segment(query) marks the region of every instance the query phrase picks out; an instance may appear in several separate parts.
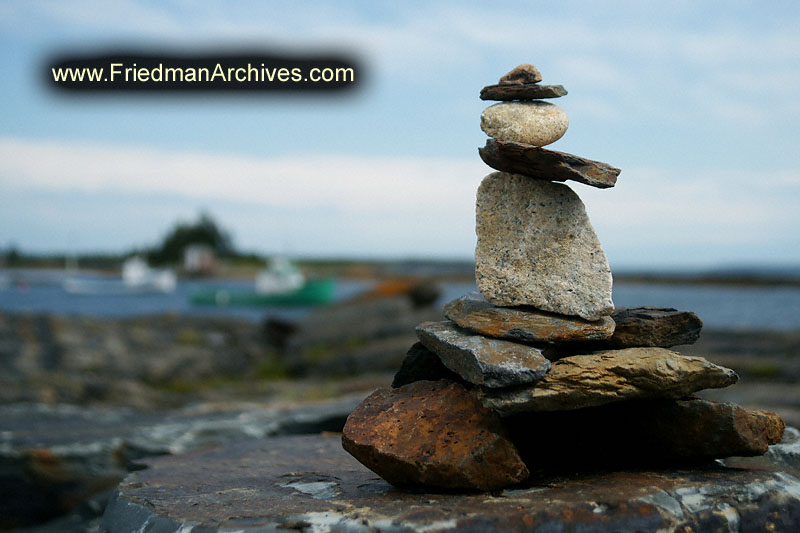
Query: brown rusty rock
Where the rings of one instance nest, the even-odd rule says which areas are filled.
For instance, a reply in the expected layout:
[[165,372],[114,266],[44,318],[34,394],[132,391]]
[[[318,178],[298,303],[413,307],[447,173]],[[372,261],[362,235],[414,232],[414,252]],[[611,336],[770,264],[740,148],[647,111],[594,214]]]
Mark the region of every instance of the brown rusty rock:
[[529,474],[513,445],[507,440],[501,421],[495,413],[481,406],[477,399],[461,385],[446,381],[420,381],[395,389],[379,389],[363,401],[349,417],[343,431],[342,446],[363,464],[394,485],[401,487],[428,487],[449,489],[494,490],[516,484],[527,478]]
[[459,326],[487,336],[525,342],[561,342],[602,340],[610,338],[614,332],[614,322],[608,315],[595,321],[588,321],[580,318],[550,313],[526,306],[516,307],[497,307],[485,300],[479,292],[472,292],[450,302],[444,306],[444,315]]
[[425,346],[438,355],[443,364],[468,382],[489,387],[505,387],[528,384],[542,379],[550,367],[550,363],[539,348],[499,339],[488,338],[462,329],[450,321],[421,323],[416,329],[417,335]]
[[512,85],[490,85],[483,88],[480,93],[481,100],[506,101],[511,101],[518,100],[522,101],[549,98],[557,98],[566,95],[568,91],[561,85],[545,85],[531,83]]
[[488,407],[508,412],[543,411],[553,411],[585,408],[625,400],[685,397],[697,391],[708,388],[724,388],[737,382],[738,376],[734,371],[711,363],[704,358],[687,356],[661,348],[629,348],[621,350],[610,350],[591,354],[566,357],[555,362],[544,379],[530,386],[513,388],[508,390],[481,388],[479,395],[483,403]]
[[[579,410],[515,415],[505,419],[515,444],[531,470],[605,469],[626,466],[642,467],[735,456],[757,456],[766,453],[770,445],[780,442],[785,425],[779,416],[771,412],[749,409],[728,403],[720,404],[694,398],[685,400],[630,401]],[[546,432],[530,432],[531,427],[549,428]],[[587,441],[592,443],[590,452],[586,447]]]
[[699,338],[702,327],[702,322],[695,313],[678,311],[672,308],[652,307],[638,307],[617,310],[612,316],[616,326],[613,337],[604,343],[613,348],[640,347],[648,346],[657,347],[669,347],[679,345],[692,344]]
[[462,379],[454,372],[448,369],[437,355],[429,350],[422,343],[417,342],[408,350],[407,354],[402,363],[401,367],[394,376],[391,386],[397,388],[413,382],[426,380],[433,381],[444,379],[458,382]]
[[488,139],[485,146],[479,149],[479,154],[485,163],[496,170],[523,175],[533,178],[560,182],[571,180],[599,188],[609,188],[615,186],[620,169],[604,163],[565,153],[517,142]]
[[542,78],[541,74],[536,67],[531,64],[521,64],[500,78],[499,83],[501,85],[516,85],[541,82]]

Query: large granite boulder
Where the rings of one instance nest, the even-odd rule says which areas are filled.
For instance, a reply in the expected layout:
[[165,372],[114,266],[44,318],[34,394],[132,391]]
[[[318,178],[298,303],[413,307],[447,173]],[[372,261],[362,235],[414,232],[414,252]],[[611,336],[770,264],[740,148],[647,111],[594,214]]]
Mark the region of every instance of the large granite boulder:
[[476,209],[476,279],[479,290],[488,301],[499,306],[529,305],[541,310],[593,320],[612,314],[614,309],[611,297],[612,277],[607,260],[581,201],[575,193],[566,185],[528,178],[520,175],[497,172],[485,177],[478,190]]

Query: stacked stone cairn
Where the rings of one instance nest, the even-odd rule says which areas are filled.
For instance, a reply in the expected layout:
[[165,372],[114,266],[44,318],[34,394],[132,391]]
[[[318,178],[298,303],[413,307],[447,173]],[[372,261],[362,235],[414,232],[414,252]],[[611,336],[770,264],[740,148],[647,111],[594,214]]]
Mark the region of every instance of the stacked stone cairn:
[[447,321],[421,323],[416,330],[420,341],[411,348],[390,389],[379,389],[363,401],[349,417],[341,436],[345,450],[394,486],[454,490],[495,490],[523,483],[533,476],[614,468],[643,468],[691,465],[725,457],[762,455],[783,437],[784,421],[774,413],[706,401],[692,394],[702,389],[727,387],[739,380],[735,372],[699,357],[685,356],[666,348],[696,342],[703,324],[694,313],[650,306],[615,311],[612,301],[612,275],[605,255],[578,194],[560,181],[571,180],[599,188],[613,187],[620,171],[610,165],[542,148],[562,137],[569,124],[563,108],[540,100],[566,95],[563,86],[540,85],[541,76],[533,65],[521,65],[481,91],[481,99],[502,101],[483,110],[480,127],[491,137],[479,152],[485,163],[499,171],[486,176],[478,189],[476,216],[476,277],[479,293],[470,293],[444,306]]

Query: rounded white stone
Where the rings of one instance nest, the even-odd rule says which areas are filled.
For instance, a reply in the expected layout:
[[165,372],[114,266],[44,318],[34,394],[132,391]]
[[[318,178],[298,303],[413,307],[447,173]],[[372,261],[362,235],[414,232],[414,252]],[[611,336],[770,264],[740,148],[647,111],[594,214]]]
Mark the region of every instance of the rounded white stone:
[[527,101],[523,102],[503,102],[495,104],[485,109],[481,115],[481,129],[489,136],[499,140],[523,143],[538,146],[544,146],[552,143],[562,137],[568,128],[569,122],[566,112],[557,105],[541,101]]

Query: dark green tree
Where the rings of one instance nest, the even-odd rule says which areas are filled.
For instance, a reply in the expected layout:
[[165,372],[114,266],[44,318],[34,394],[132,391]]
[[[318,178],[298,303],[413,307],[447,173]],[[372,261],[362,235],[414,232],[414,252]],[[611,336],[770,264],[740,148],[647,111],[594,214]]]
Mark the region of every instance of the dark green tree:
[[177,223],[167,235],[159,246],[148,253],[148,258],[151,263],[158,264],[176,263],[182,260],[185,247],[194,244],[205,244],[214,249],[218,256],[223,257],[233,255],[235,250],[229,233],[219,227],[209,214],[201,213],[197,221],[191,224]]

